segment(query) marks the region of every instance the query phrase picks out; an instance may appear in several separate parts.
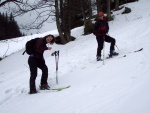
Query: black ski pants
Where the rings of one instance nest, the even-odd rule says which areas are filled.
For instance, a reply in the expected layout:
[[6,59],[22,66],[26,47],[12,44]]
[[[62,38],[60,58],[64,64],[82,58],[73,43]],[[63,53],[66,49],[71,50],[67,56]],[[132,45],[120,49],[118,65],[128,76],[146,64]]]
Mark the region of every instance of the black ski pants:
[[28,60],[28,62],[30,70],[30,81],[29,79],[30,90],[36,90],[35,82],[37,75],[38,68],[40,68],[42,70],[41,85],[46,84],[47,84],[48,74],[48,69],[45,63],[45,60],[43,59],[37,58],[30,56]]
[[116,40],[113,38],[107,35],[103,36],[96,36],[96,38],[98,45],[97,52],[97,56],[101,56],[101,52],[103,48],[104,44],[104,39],[105,41],[106,42],[111,43],[110,47],[110,51],[114,50],[116,48],[114,48]]

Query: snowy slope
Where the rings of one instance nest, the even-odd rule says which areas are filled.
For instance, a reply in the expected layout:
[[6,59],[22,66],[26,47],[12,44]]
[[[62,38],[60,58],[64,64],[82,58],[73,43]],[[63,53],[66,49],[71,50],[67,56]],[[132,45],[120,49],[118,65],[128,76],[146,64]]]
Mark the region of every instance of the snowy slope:
[[[86,36],[82,36],[83,30],[83,26],[72,30],[72,35],[76,37],[76,40],[65,45],[52,45],[52,51],[46,51],[44,55],[49,71],[48,83],[52,88],[56,88],[71,85],[71,87],[65,90],[59,92],[53,91],[40,91],[40,93],[33,95],[28,95],[29,87],[29,80],[30,74],[27,63],[28,55],[22,55],[24,45],[26,41],[37,36],[30,36],[26,38],[13,39],[19,41],[13,45],[14,41],[9,41],[4,43],[0,42],[3,47],[1,50],[0,55],[3,56],[8,47],[9,42],[9,49],[6,54],[10,55],[4,59],[0,63],[0,113],[73,113],[150,113],[150,75],[149,77],[150,69],[150,52],[150,28],[149,30],[150,22],[150,10],[149,12],[150,1],[146,0],[141,0],[137,2],[125,5],[131,8],[132,12],[126,15],[121,15],[120,12],[114,12],[115,20],[109,23],[110,27],[109,35],[110,35],[116,39],[119,50],[116,47],[116,51],[120,53],[120,55],[112,59],[105,60],[105,65],[101,62],[96,62],[96,55],[97,43],[94,35],[92,34]],[[60,50],[60,54],[58,75],[59,79],[59,83],[57,86],[55,79],[56,74],[55,71],[55,58],[51,56],[51,53],[56,50]],[[39,70],[36,82],[37,90],[40,83],[41,71]],[[110,44],[105,43],[105,57],[109,52],[109,48]],[[43,36],[49,33],[57,34],[56,30],[39,35]],[[144,50],[137,52],[133,52],[142,48]],[[126,55],[126,57],[122,56]]]

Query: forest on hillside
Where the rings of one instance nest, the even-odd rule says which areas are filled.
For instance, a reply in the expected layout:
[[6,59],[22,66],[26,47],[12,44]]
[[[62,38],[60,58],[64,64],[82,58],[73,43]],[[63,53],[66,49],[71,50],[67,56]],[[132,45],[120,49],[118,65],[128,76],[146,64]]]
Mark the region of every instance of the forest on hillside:
[[[112,10],[116,11],[121,9],[123,4],[137,1],[139,0],[37,0],[33,1],[23,0],[2,0],[4,1],[0,1],[0,8],[2,8],[9,9],[10,13],[10,18],[14,17],[21,16],[27,13],[32,13],[36,14],[36,16],[31,22],[27,24],[23,24],[18,26],[14,20],[13,18],[12,20],[14,24],[15,22],[17,28],[15,28],[16,32],[8,33],[7,29],[8,27],[5,28],[1,27],[0,37],[9,34],[13,36],[10,38],[16,37],[23,34],[19,33],[19,28],[23,29],[29,29],[27,30],[34,29],[40,29],[44,23],[50,19],[56,22],[57,27],[59,34],[59,43],[64,44],[74,40],[74,39],[71,35],[71,29],[75,28],[76,27],[83,26],[85,27],[84,34],[88,34],[92,32],[92,20],[97,17],[97,12],[102,11],[107,14],[107,17],[108,21],[114,20],[113,19],[112,15],[111,17],[111,12]],[[129,8],[125,8],[126,10],[130,12],[131,11]],[[5,20],[6,21],[9,23],[11,21]],[[9,4],[13,4],[13,8],[11,5]],[[6,14],[5,17],[6,19]]]

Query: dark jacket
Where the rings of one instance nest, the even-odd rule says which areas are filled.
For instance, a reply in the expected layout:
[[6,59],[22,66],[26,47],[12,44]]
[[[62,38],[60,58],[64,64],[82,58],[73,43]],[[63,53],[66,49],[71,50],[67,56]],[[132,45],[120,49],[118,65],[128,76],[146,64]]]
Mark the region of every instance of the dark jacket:
[[46,44],[46,39],[45,38],[41,38],[37,40],[34,47],[34,53],[33,54],[35,58],[40,58],[44,59],[43,55],[44,51],[48,49],[47,45],[46,47],[47,42]]
[[93,34],[96,36],[102,36],[107,34],[109,30],[108,22],[107,22],[105,18],[103,20],[99,19],[95,22],[94,27]]

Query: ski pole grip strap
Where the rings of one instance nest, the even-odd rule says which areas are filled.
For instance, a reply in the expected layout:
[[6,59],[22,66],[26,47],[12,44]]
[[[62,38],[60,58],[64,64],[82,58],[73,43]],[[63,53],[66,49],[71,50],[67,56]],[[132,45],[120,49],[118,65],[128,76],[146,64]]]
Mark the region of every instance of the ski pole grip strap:
[[53,56],[55,55],[56,57],[56,51],[55,51],[50,55]]

